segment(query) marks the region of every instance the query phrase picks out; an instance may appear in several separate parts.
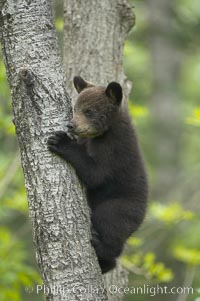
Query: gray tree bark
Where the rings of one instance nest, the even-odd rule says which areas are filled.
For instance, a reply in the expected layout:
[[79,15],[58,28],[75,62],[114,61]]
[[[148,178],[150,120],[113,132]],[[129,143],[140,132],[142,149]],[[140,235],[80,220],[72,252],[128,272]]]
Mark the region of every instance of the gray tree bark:
[[64,34],[64,65],[66,77],[69,84],[68,88],[73,99],[77,98],[72,85],[72,79],[74,75],[81,75],[82,77],[99,85],[104,85],[113,80],[120,82],[123,85],[126,102],[131,88],[131,85],[124,75],[123,68],[123,52],[124,42],[130,29],[133,27],[135,19],[133,12],[128,0],[88,0],[87,2],[75,0],[64,0],[64,17],[65,21]]
[[12,101],[14,116],[14,121],[21,154],[21,158],[29,204],[29,210],[33,228],[33,236],[35,245],[37,261],[41,271],[44,283],[49,289],[54,286],[61,290],[58,294],[52,290],[47,293],[47,300],[59,301],[68,300],[107,300],[106,292],[101,290],[90,293],[90,287],[102,289],[103,285],[101,274],[95,259],[94,251],[90,245],[89,217],[86,202],[74,171],[57,157],[52,155],[47,149],[46,144],[47,137],[54,131],[60,129],[65,130],[67,121],[70,117],[71,111],[71,105],[70,100],[65,90],[65,82],[63,72],[60,63],[60,58],[55,30],[53,25],[52,6],[51,1],[39,0],[32,1],[22,0],[8,0],[0,2],[0,21],[2,49],[12,96]]
[[[94,251],[90,244],[90,224],[88,208],[85,197],[77,178],[72,168],[48,151],[46,145],[47,137],[54,131],[60,129],[65,130],[67,121],[71,118],[71,101],[65,90],[65,80],[60,62],[60,55],[53,21],[51,1],[39,0],[32,1],[26,0],[0,0],[0,36],[3,54],[12,95],[12,101],[15,127],[19,144],[29,205],[29,209],[33,230],[33,238],[35,245],[37,261],[40,268],[45,286],[51,290],[47,290],[46,299],[54,301],[91,300],[107,300],[107,294],[102,279]],[[65,17],[68,23],[67,33],[72,37],[67,41],[71,57],[66,50],[65,63],[67,74],[67,83],[71,83],[72,75],[79,74],[91,79],[95,82],[103,84],[114,79],[120,81],[126,88],[128,84],[123,74],[122,63],[122,52],[124,39],[133,21],[131,10],[126,1],[122,0],[111,3],[115,6],[105,7],[104,1],[99,1],[97,15],[101,13],[105,21],[103,33],[99,28],[99,38],[102,39],[104,34],[111,42],[99,48],[90,32],[91,42],[83,46],[85,59],[81,62],[76,55],[82,41],[87,39],[82,28],[79,38],[80,42],[73,40],[74,31],[70,24],[74,15],[74,5],[79,5],[74,1],[66,8]],[[104,279],[105,283],[120,283],[120,288],[127,278],[123,276],[123,270],[119,269]],[[92,60],[93,70],[86,66],[87,58]],[[109,300],[121,300],[122,294],[116,294]],[[93,51],[88,58],[88,50],[89,44],[94,46]],[[85,3],[85,8],[92,8],[91,3]],[[75,18],[76,19],[83,12],[83,8]],[[112,34],[108,32],[112,23]],[[72,92],[72,86],[67,90]],[[99,26],[102,19],[98,19]],[[103,67],[107,61],[107,68]],[[111,21],[111,16],[115,22]],[[81,70],[86,70],[82,74]],[[97,74],[95,70],[100,70]],[[52,288],[57,288],[58,292]]]
[[[75,100],[77,96],[72,85],[72,80],[74,75],[80,75],[87,80],[95,83],[99,85],[106,85],[111,81],[115,80],[121,83],[124,91],[124,105],[126,105],[131,87],[130,83],[125,76],[123,70],[123,51],[124,43],[128,33],[133,26],[135,20],[133,12],[128,0],[88,0],[88,2],[76,0],[64,0],[64,19],[65,23],[64,30],[64,66],[69,90],[73,100]],[[119,287],[127,285],[127,274],[119,265],[112,273],[108,273],[104,278],[105,285],[108,289],[114,285]],[[116,293],[115,295],[109,295],[109,299],[117,301],[122,299],[122,295]]]

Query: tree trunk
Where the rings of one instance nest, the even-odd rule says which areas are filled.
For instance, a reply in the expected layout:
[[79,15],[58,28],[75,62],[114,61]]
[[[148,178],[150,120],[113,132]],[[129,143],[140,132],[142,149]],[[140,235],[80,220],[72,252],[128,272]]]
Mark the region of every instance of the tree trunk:
[[71,111],[71,105],[70,100],[65,90],[65,83],[62,69],[60,65],[60,58],[55,30],[53,25],[52,8],[52,1],[40,0],[31,1],[25,0],[0,0],[0,29],[3,54],[12,95],[12,102],[17,136],[21,154],[21,158],[29,204],[30,216],[32,222],[37,261],[41,271],[44,283],[49,288],[57,287],[58,293],[52,289],[47,292],[47,300],[59,301],[66,300],[107,300],[106,292],[101,290],[90,292],[90,287],[102,289],[103,285],[99,267],[96,262],[94,251],[90,244],[90,237],[89,216],[86,202],[76,176],[72,168],[48,151],[46,145],[47,137],[54,131],[60,129],[65,130],[67,121],[70,117]]
[[[21,158],[29,204],[30,217],[32,222],[37,261],[46,287],[46,296],[47,300],[59,301],[68,300],[107,300],[107,295],[103,285],[102,279],[94,251],[90,244],[90,220],[86,200],[75,174],[71,167],[48,151],[46,145],[47,137],[55,130],[65,130],[67,121],[71,118],[71,106],[70,99],[65,90],[65,81],[62,69],[60,65],[60,55],[55,30],[53,25],[52,6],[51,1],[41,0],[30,1],[26,0],[0,0],[0,35],[4,59],[11,90],[15,125],[21,154]],[[122,83],[125,88],[130,87],[123,74],[122,61],[122,53],[124,40],[133,22],[131,10],[125,0],[116,1],[112,0],[105,7],[105,1],[99,1],[98,5],[93,3],[82,3],[80,8],[76,1],[65,2],[65,17],[67,21],[65,30],[68,52],[65,45],[65,65],[69,87],[68,91],[72,91],[71,81],[73,75],[78,74],[99,84],[104,84],[114,79]],[[113,283],[116,285],[120,282],[120,288],[125,282],[124,271],[120,268],[104,278],[106,285]],[[87,16],[82,20],[83,7],[92,19],[87,25]],[[115,293],[109,300],[121,300],[123,295]],[[87,27],[90,23],[89,33],[90,39],[86,37]],[[81,18],[83,26],[78,28]],[[129,92],[126,88],[126,98]],[[78,15],[76,9],[80,9]]]
[[147,8],[149,13],[149,43],[151,56],[153,79],[153,89],[150,107],[152,114],[153,133],[152,142],[156,168],[156,187],[154,187],[154,195],[160,199],[167,196],[176,184],[177,176],[179,168],[181,144],[181,115],[180,111],[181,105],[179,96],[177,83],[180,73],[180,69],[182,60],[182,56],[175,40],[173,24],[173,2],[168,0],[152,0],[150,1],[146,1]]
[[112,0],[108,1],[104,0],[88,0],[87,3],[85,1],[71,0],[64,0],[64,17],[65,21],[64,34],[64,65],[68,86],[72,99],[76,99],[76,94],[72,86],[72,79],[74,75],[80,75],[84,78],[99,85],[104,85],[113,80],[120,82],[124,88],[126,102],[131,88],[130,82],[124,77],[123,67],[123,52],[124,42],[130,29],[131,29],[134,24],[134,16],[131,7],[128,2],[128,0]]
[[[68,88],[73,102],[77,96],[72,85],[72,80],[75,75],[79,75],[89,81],[93,82],[98,85],[106,85],[111,81],[115,80],[121,83],[124,89],[124,105],[126,105],[131,87],[131,85],[124,75],[123,68],[123,49],[125,40],[129,31],[134,24],[134,15],[132,9],[127,0],[112,0],[108,1],[104,0],[88,0],[88,2],[76,0],[64,0],[64,19],[65,23],[64,30],[64,65],[66,77],[69,84]],[[113,284],[119,287],[127,285],[127,274],[119,265],[116,270],[104,277],[105,286],[109,289]],[[108,295],[110,300],[121,301],[124,295],[116,294],[112,295]]]

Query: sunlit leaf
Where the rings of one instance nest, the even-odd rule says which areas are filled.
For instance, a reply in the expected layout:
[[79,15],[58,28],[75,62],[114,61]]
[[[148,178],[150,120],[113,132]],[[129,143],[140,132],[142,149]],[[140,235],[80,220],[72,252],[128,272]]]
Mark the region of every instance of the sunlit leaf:
[[200,126],[200,108],[195,108],[197,109],[194,109],[191,116],[186,118],[186,123],[190,125],[196,126]]
[[64,24],[64,20],[62,18],[58,18],[55,20],[55,24],[57,31],[61,32],[62,31],[63,31]]
[[147,116],[148,114],[148,109],[146,107],[132,104],[133,103],[129,102],[129,111],[131,116],[135,119],[143,118]]
[[173,254],[176,259],[185,263],[193,265],[200,265],[200,250],[196,249],[190,249],[183,246],[176,246],[173,250]]
[[156,257],[154,253],[150,252],[142,256],[142,253],[137,253],[132,255],[122,256],[121,260],[123,265],[130,270],[131,270],[132,267],[140,269],[140,273],[143,273],[146,278],[150,279],[155,280],[158,282],[168,282],[172,280],[173,278],[173,273],[170,269],[166,267],[164,263],[160,262],[156,262]]
[[131,236],[128,240],[128,242],[127,240],[128,245],[137,247],[142,245],[142,243],[143,243],[141,239],[136,237]]
[[194,213],[188,210],[184,210],[181,206],[180,204],[176,203],[175,202],[168,205],[166,205],[159,203],[155,203],[155,202],[151,204],[150,208],[150,212],[153,217],[161,221],[169,224],[178,222],[182,220],[190,220],[194,218]]

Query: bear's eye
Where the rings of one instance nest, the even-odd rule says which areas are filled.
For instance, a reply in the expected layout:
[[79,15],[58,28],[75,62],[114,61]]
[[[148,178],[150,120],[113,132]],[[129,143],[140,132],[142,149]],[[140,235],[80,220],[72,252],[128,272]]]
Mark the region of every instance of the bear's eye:
[[92,117],[93,115],[93,111],[88,109],[88,111],[87,109],[84,113],[86,117]]

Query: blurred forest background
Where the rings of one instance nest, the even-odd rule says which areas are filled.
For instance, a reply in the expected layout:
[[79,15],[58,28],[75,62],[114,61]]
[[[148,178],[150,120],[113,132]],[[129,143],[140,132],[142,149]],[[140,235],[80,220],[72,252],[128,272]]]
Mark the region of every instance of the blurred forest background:
[[[124,53],[124,66],[126,75],[133,83],[133,88],[130,95],[129,110],[135,124],[147,166],[150,185],[150,200],[148,213],[145,222],[138,232],[129,240],[121,260],[130,272],[130,286],[157,285],[172,287],[193,286],[194,294],[180,294],[162,295],[162,300],[174,300],[181,301],[200,300],[200,241],[199,237],[200,229],[199,211],[200,207],[200,50],[200,0],[134,0],[132,2],[136,16],[136,25],[131,32],[125,44]],[[31,287],[42,282],[36,264],[28,213],[28,209],[18,148],[12,118],[11,98],[2,57],[0,53],[0,204],[0,300],[5,301],[31,300],[38,301],[42,299],[42,295],[26,294],[24,287]],[[62,50],[63,13],[62,0],[55,2],[55,21],[60,44]],[[134,300],[141,301],[151,299],[150,295],[130,295],[125,296],[126,301]],[[161,295],[157,294],[153,299],[160,300]]]

